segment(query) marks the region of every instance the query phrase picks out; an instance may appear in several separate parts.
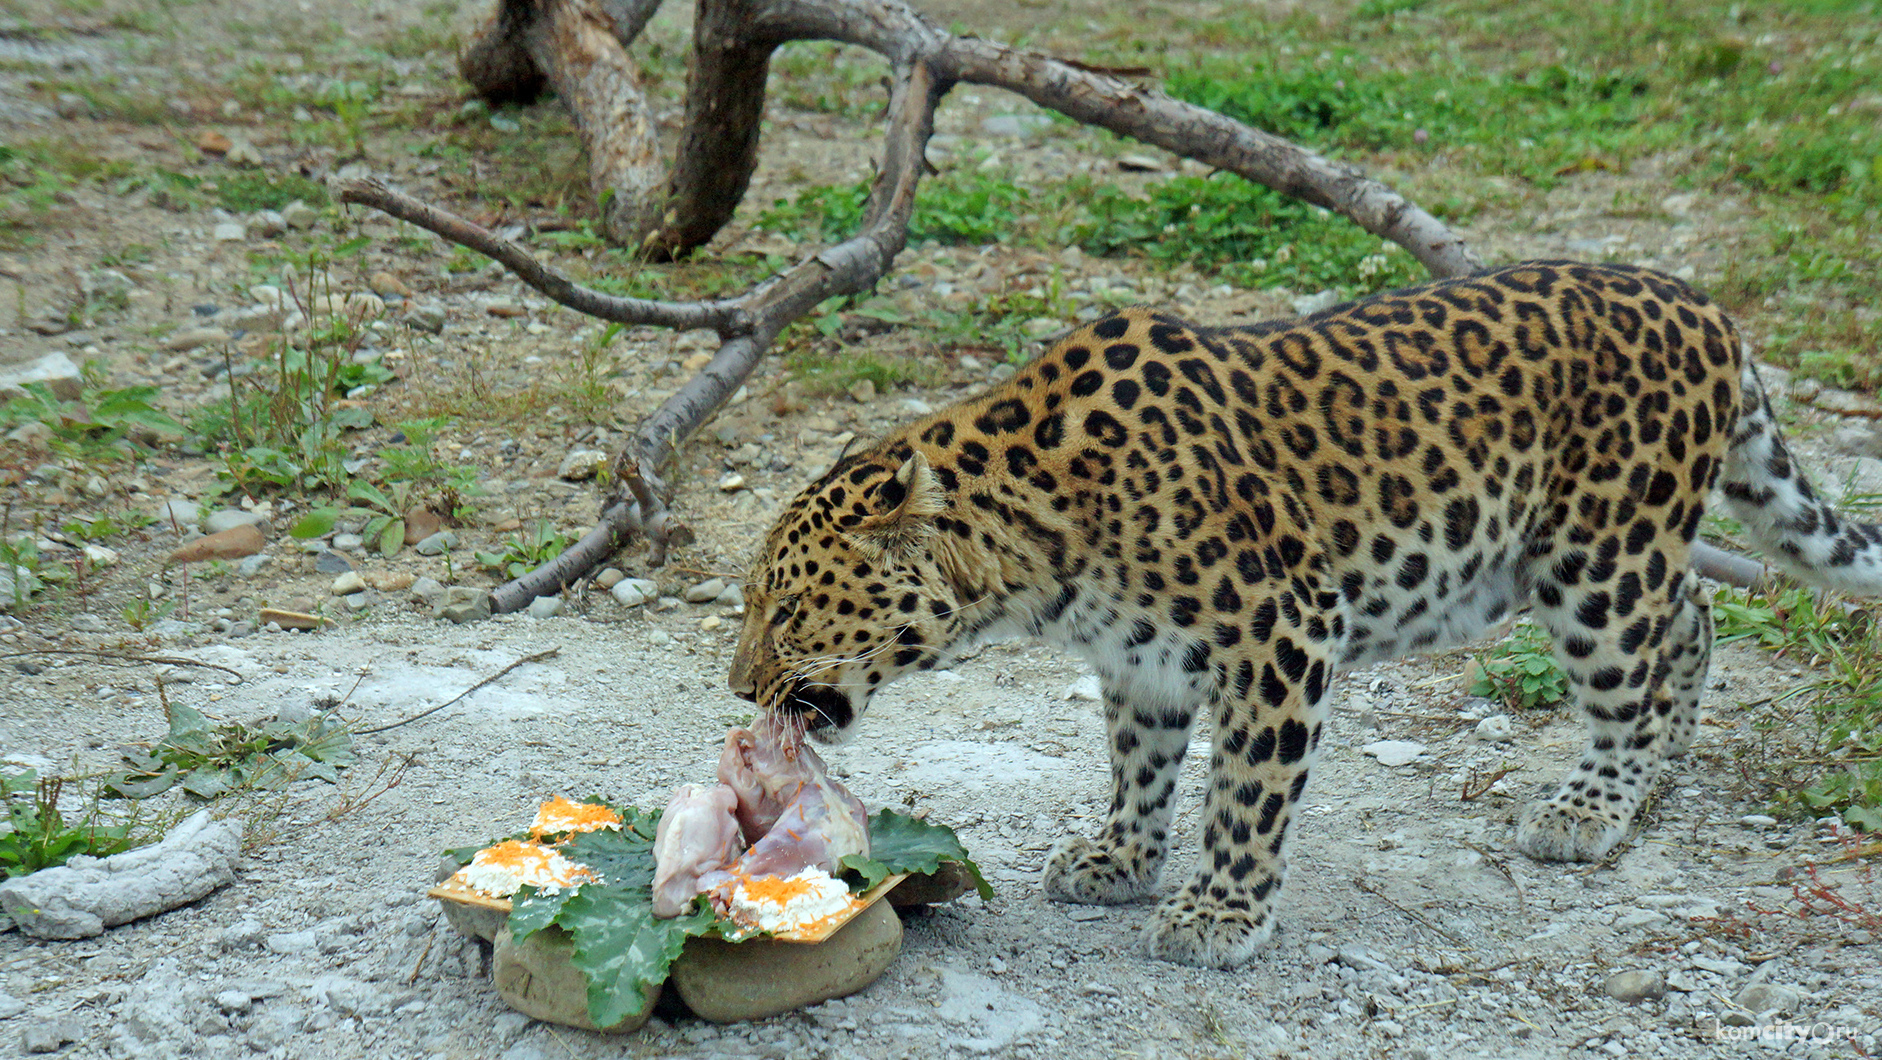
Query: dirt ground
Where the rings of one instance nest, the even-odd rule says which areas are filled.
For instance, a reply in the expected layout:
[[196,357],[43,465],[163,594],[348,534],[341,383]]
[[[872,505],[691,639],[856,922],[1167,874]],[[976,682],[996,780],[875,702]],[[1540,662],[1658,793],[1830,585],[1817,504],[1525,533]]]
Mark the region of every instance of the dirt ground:
[[[724,685],[739,620],[731,604],[672,600],[710,577],[733,578],[777,508],[849,443],[997,379],[999,354],[877,335],[863,347],[907,357],[920,369],[896,390],[822,393],[786,385],[774,362],[681,452],[671,479],[700,540],[658,571],[629,554],[619,567],[659,582],[661,601],[629,608],[596,589],[557,614],[451,625],[411,598],[409,578],[490,586],[470,557],[540,518],[577,533],[594,517],[593,492],[556,476],[570,450],[603,448],[684,379],[699,338],[632,330],[613,348],[612,407],[589,423],[558,401],[568,362],[600,329],[486,269],[449,269],[451,249],[373,217],[353,219],[372,246],[340,282],[390,298],[379,272],[446,321],[438,333],[394,324],[375,339],[402,379],[382,391],[381,422],[443,409],[461,416],[445,449],[481,471],[459,548],[441,557],[337,547],[374,588],[340,599],[317,556],[286,536],[293,498],[266,504],[271,562],[165,569],[177,532],[159,524],[105,540],[119,557],[81,592],[65,585],[0,624],[0,755],[47,770],[96,771],[164,731],[163,694],[220,720],[255,721],[338,699],[337,717],[370,728],[434,706],[526,654],[559,649],[432,716],[356,742],[360,759],[335,787],[314,781],[217,805],[243,821],[249,837],[237,882],[192,905],[73,943],[0,933],[0,1048],[74,1056],[402,1058],[719,1057],[1400,1057],[1871,1055],[1882,1050],[1882,972],[1861,926],[1796,915],[1798,870],[1844,850],[1831,825],[1771,820],[1740,774],[1759,741],[1756,707],[1805,676],[1798,666],[1738,644],[1716,653],[1707,720],[1693,754],[1673,766],[1625,852],[1600,867],[1536,864],[1511,849],[1515,809],[1549,788],[1581,745],[1580,725],[1562,709],[1515,713],[1507,740],[1477,735],[1498,706],[1465,694],[1465,652],[1349,673],[1296,836],[1275,944],[1243,969],[1210,972],[1144,960],[1134,945],[1147,906],[1088,908],[1046,902],[1037,882],[1045,851],[1064,833],[1096,830],[1108,798],[1102,722],[1091,679],[1070,660],[1028,644],[992,646],[952,670],[909,678],[877,698],[859,739],[826,755],[865,803],[918,809],[955,828],[999,892],[907,919],[905,949],[881,981],[855,997],[757,1023],[718,1026],[666,1010],[640,1033],[604,1038],[510,1013],[491,988],[488,947],[454,934],[425,895],[442,851],[511,832],[551,793],[662,806],[673,784],[707,778],[726,725],[746,714]],[[9,140],[69,144],[137,173],[160,167],[215,180],[228,164],[196,148],[206,130],[246,139],[271,167],[321,174],[357,164],[494,221],[516,220],[493,181],[508,171],[375,138],[361,159],[305,133],[328,116],[288,117],[244,103],[244,77],[289,90],[318,75],[296,37],[382,56],[399,78],[385,98],[436,115],[463,107],[447,58],[391,48],[439,25],[470,26],[482,5],[204,0],[151,18],[88,4],[18,16],[0,35],[0,126]],[[254,220],[93,181],[34,215],[0,269],[18,295],[0,307],[0,367],[57,351],[97,363],[108,386],[153,383],[179,418],[216,395],[221,350],[174,340],[252,304],[250,255],[269,241],[298,248],[334,222],[270,235]],[[1552,192],[1523,224],[1486,212],[1464,228],[1488,259],[1618,252],[1660,268],[1716,270],[1718,235],[1743,222],[1739,203],[1681,200],[1650,216],[1604,213],[1603,203],[1673,194],[1652,164]],[[1285,313],[1297,292],[1240,292],[1105,261],[997,247],[914,247],[898,263],[911,302],[979,297],[1052,268],[1078,291],[1123,290],[1213,319]],[[7,490],[13,528],[206,496],[221,462],[170,444],[139,465],[88,466],[51,451],[22,458]],[[869,130],[775,102],[754,203],[804,183],[866,176]],[[943,9],[938,16],[987,30],[1077,32],[1078,3]],[[964,89],[941,112],[943,143],[1000,138],[986,120],[1031,110],[1018,99]],[[1110,169],[1112,146],[1074,136],[1020,134],[1001,148],[1047,167]],[[60,104],[42,84],[78,78],[156,101],[144,121]],[[47,335],[81,279],[108,266],[131,282],[124,302]],[[1208,734],[1199,730],[1182,787],[1169,887],[1193,853]],[[319,634],[257,630],[259,608],[285,606],[335,617]],[[239,673],[48,653],[42,648],[183,656]],[[1833,862],[1820,878],[1874,908],[1882,889]],[[1874,475],[1877,463],[1805,445],[1827,476]],[[384,427],[360,434],[361,460],[392,443]],[[659,26],[676,40],[687,13],[670,9]],[[724,245],[777,243],[736,227]]]

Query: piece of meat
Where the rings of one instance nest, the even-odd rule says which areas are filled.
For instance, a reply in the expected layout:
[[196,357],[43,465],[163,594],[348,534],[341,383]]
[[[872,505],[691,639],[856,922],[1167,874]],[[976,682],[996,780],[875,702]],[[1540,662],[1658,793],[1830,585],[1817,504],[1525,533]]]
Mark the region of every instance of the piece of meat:
[[658,826],[655,842],[654,915],[669,918],[685,913],[695,895],[708,892],[723,912],[738,877],[777,876],[785,879],[813,866],[836,876],[843,856],[869,853],[867,813],[861,802],[830,776],[821,758],[786,724],[766,714],[751,729],[735,728],[728,731],[719,766],[719,785],[681,785]]
[[737,815],[747,843],[755,843],[768,833],[802,785],[810,779],[809,765],[799,760],[806,752],[819,771],[823,763],[799,742],[790,738],[784,726],[765,714],[749,729],[734,727],[728,731],[718,768],[718,779],[738,795]]
[[810,782],[803,783],[769,830],[730,869],[736,875],[748,878],[769,875],[787,879],[806,868],[815,867],[833,875],[838,873],[840,859],[850,854],[869,854],[866,810],[860,801],[824,772],[821,761],[806,748],[800,754],[815,764]]
[[728,878],[726,870],[738,857],[743,845],[740,826],[734,812],[739,800],[733,790],[722,783],[707,786],[688,784],[678,788],[658,824],[653,849],[655,864],[652,911],[656,917],[669,918],[686,913],[696,895],[709,891]]

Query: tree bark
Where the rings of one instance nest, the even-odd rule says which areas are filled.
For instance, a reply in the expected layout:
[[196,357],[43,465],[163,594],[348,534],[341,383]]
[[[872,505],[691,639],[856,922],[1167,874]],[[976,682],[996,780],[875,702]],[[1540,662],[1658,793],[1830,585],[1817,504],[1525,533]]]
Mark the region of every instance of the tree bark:
[[568,105],[589,160],[589,189],[600,210],[603,232],[615,243],[632,247],[658,224],[662,213],[661,189],[666,177],[651,116],[640,88],[639,74],[625,48],[658,7],[658,0],[503,0],[498,12],[460,56],[460,70],[486,99],[496,102],[532,102],[547,84]]

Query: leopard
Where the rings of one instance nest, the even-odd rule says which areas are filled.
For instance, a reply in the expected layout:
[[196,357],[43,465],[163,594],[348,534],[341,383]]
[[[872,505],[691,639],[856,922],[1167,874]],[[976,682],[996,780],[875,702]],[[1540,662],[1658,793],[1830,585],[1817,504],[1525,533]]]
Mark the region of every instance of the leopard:
[[1293,320],[1206,327],[1150,306],[1120,310],[1077,328],[1003,382],[845,455],[781,509],[744,579],[745,611],[728,678],[732,692],[825,738],[849,737],[876,691],[901,675],[948,665],[987,640],[1028,635],[1082,656],[1098,674],[1110,762],[1110,806],[1099,834],[1066,836],[1046,856],[1043,892],[1061,902],[1116,905],[1155,897],[1170,845],[1178,775],[1199,716],[1212,728],[1195,869],[1147,915],[1140,944],[1151,958],[1220,969],[1247,962],[1272,935],[1292,826],[1326,729],[1336,675],[1379,662],[1461,646],[1525,613],[1547,633],[1586,732],[1581,753],[1552,794],[1515,814],[1514,846],[1543,862],[1597,862],[1621,845],[1664,764],[1694,741],[1713,637],[1709,593],[1690,565],[1702,515],[1716,502],[1775,565],[1808,583],[1868,594],[1882,590],[1882,528],[1847,518],[1821,499],[1792,457],[1735,324],[1715,302],[1675,276],[1636,266],[1537,260],[1365,297]]

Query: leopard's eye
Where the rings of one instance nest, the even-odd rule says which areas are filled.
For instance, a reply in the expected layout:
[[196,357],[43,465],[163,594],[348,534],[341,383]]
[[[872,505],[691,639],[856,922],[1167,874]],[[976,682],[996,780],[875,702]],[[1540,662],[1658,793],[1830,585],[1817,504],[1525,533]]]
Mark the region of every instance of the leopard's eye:
[[772,625],[781,625],[794,617],[797,611],[801,595],[793,594],[781,598],[772,619]]

